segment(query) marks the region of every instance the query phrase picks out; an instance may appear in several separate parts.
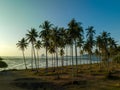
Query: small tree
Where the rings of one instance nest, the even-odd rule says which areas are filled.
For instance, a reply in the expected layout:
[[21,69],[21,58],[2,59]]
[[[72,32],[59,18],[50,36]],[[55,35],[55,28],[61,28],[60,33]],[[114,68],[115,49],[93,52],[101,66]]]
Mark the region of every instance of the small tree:
[[28,45],[28,44],[25,39],[26,38],[23,38],[19,41],[18,41],[17,45],[16,43],[17,47],[19,47],[21,49],[23,56],[24,63],[25,65],[26,70],[27,68],[27,64],[26,63],[25,56],[24,52]]
[[8,66],[6,62],[2,61],[0,61],[0,68],[7,68]]

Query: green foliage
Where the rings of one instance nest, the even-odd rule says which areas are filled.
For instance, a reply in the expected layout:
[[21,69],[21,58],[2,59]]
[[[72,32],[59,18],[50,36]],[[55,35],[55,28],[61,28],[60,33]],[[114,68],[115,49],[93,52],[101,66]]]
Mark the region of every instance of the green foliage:
[[2,56],[1,58],[0,56],[0,60],[3,60]]
[[8,67],[7,63],[3,62],[5,61],[0,61],[0,68],[4,68]]

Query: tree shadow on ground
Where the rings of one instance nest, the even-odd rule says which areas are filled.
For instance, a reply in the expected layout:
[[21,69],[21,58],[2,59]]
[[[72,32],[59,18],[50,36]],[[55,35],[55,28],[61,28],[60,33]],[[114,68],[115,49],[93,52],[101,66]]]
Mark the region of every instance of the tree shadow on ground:
[[62,86],[64,87],[72,85],[79,85],[81,87],[86,87],[88,84],[86,80],[75,80],[71,81],[67,83],[66,83]]
[[26,90],[63,90],[61,87],[54,84],[50,82],[46,82],[40,79],[32,78],[21,78],[14,80],[12,84],[13,84],[18,87],[22,88]]

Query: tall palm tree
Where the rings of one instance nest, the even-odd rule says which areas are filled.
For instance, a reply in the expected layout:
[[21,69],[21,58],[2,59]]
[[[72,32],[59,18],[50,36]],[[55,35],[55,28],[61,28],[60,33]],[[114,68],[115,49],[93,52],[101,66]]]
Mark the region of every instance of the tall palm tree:
[[80,37],[77,43],[77,45],[79,48],[80,60],[80,65],[81,63],[81,55],[83,54],[83,50],[80,49],[83,47],[84,40],[83,42],[83,37]]
[[82,36],[83,34],[83,29],[80,22],[76,22],[76,21],[77,20],[73,19],[69,22],[68,27],[69,25],[69,29],[68,29],[71,37],[70,38],[72,39],[75,44],[75,50],[76,64],[76,68],[78,72],[77,64],[78,66],[77,53],[77,40],[82,37],[84,36]]
[[109,44],[108,40],[110,37],[110,33],[108,33],[105,31],[104,30],[101,34],[103,44],[102,42],[102,58],[103,56],[102,60],[107,63],[108,66],[108,61],[109,53],[108,48]]
[[52,56],[52,66],[54,69],[53,71],[55,71],[55,58],[54,59],[55,55],[54,56],[55,52],[55,47],[52,41],[50,44],[50,47],[48,48],[49,52]]
[[102,62],[102,58],[103,46],[103,42],[101,34],[100,36],[99,34],[96,38],[96,47],[97,51],[96,52],[97,56],[99,56],[99,60],[100,70],[101,68]]
[[44,21],[44,23],[41,23],[43,24],[38,27],[43,29],[42,30],[40,33],[40,38],[41,36],[43,43],[44,41],[44,46],[46,49],[46,74],[48,71],[48,52],[47,54],[48,50],[48,47],[50,43],[49,42],[49,38],[50,34],[49,36],[51,28],[53,24],[52,24],[48,21]]
[[58,68],[58,48],[60,45],[61,44],[60,39],[60,33],[58,27],[54,27],[53,29],[52,27],[52,37],[51,37],[53,42],[55,46],[56,56],[56,61],[57,63],[56,62]]
[[17,45],[16,43],[17,47],[18,47],[22,50],[23,58],[25,66],[26,70],[27,68],[27,64],[26,63],[25,56],[24,52],[28,45],[28,44],[25,39],[26,38],[23,38],[19,41],[18,41]]
[[70,38],[70,34],[68,30],[66,28],[64,36],[65,38],[64,42],[66,51],[65,53],[66,55],[66,67],[68,64],[68,48],[70,45],[72,49],[71,48],[72,57],[72,65],[73,63],[73,51],[72,50],[73,50],[72,46],[73,46],[72,42],[72,38]]
[[92,64],[92,62],[91,58],[93,46],[95,45],[94,34],[95,36],[95,31],[93,26],[89,26],[86,30],[87,32],[87,36],[86,34],[87,39],[87,43],[89,46],[89,50],[88,48],[89,52],[88,50],[89,54],[90,64]]
[[[89,42],[85,41],[84,45],[83,46],[83,51],[87,53],[87,54],[92,53],[89,51],[91,51],[89,47]],[[89,64],[89,60],[88,59],[86,63]]]
[[[53,29],[52,27],[51,34],[51,41],[52,41],[54,46],[55,46],[56,59],[56,63],[57,69],[58,71],[58,48],[59,48],[61,43],[60,38],[60,32],[58,28],[59,27],[54,27]],[[60,78],[59,73],[57,70],[57,78],[59,79]]]
[[35,28],[31,28],[30,32],[28,29],[28,33],[26,35],[28,42],[31,43],[32,47],[31,48],[31,56],[32,60],[31,61],[31,66],[33,70],[33,61],[35,58],[35,65],[37,70],[37,67],[36,56],[34,46],[36,42],[36,38],[38,37],[38,33]]
[[110,59],[111,63],[112,65],[113,63],[112,59],[114,55],[116,55],[114,52],[115,49],[117,49],[117,41],[113,40],[115,39],[111,37],[108,39],[109,45],[109,50],[108,48],[109,52],[109,56],[108,59]]
[[65,55],[64,51],[65,45],[65,41],[66,37],[65,39],[66,34],[66,30],[62,27],[63,28],[59,28],[59,35],[60,39],[59,37],[60,41],[59,39],[60,46],[59,44],[60,50],[60,54],[62,62],[61,63],[63,67],[64,65],[64,53]]
[[40,61],[39,63],[40,60],[39,55],[39,51],[42,45],[41,41],[39,40],[35,43],[35,47],[37,51],[37,55],[38,63],[38,67],[39,69],[39,65]]

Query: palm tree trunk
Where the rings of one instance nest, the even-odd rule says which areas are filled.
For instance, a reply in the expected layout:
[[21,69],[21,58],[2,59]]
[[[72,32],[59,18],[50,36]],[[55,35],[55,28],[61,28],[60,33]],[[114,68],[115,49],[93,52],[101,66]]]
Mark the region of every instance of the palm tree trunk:
[[58,50],[56,45],[56,55],[57,67],[57,79],[59,79],[60,78],[58,68]]
[[54,64],[53,57],[53,53],[52,55],[52,69]]
[[36,71],[37,69],[37,61],[35,52],[34,45],[33,46],[33,52],[35,61]]
[[78,72],[78,65],[77,54],[77,50],[76,39],[75,42],[75,50],[76,62],[76,72]]
[[56,46],[56,59],[57,69],[58,67],[58,51]]
[[54,66],[53,70],[54,69],[53,71],[55,71],[56,64],[55,57],[55,53],[53,54],[54,58],[53,56],[54,64],[53,68]]
[[71,46],[71,51],[72,63],[72,78],[74,78],[74,66],[73,53],[73,43]]
[[63,67],[64,65],[64,54],[63,56]]
[[48,49],[46,45],[46,73],[48,73],[48,60],[47,53],[47,49]]
[[74,81],[74,75],[75,77],[74,68],[74,64],[73,51],[73,43],[71,46],[71,51],[72,63],[72,81]]
[[73,45],[71,45],[71,49],[72,59],[72,67],[74,65],[73,54]]
[[63,56],[61,56],[61,74],[63,71]]
[[89,61],[90,67],[91,70],[92,61],[91,58],[91,54],[89,55],[89,59],[90,63]]
[[63,56],[61,56],[61,65],[63,68]]
[[33,71],[33,46],[31,49],[31,67]]
[[102,68],[102,55],[100,53],[99,58],[99,67],[101,71]]
[[38,63],[37,67],[39,68],[39,58],[38,49],[37,52],[37,58],[38,62],[37,65]]
[[68,66],[68,46],[66,46],[66,66]]
[[27,70],[27,66],[25,58],[24,51],[22,51],[23,55],[23,58],[26,70]]

